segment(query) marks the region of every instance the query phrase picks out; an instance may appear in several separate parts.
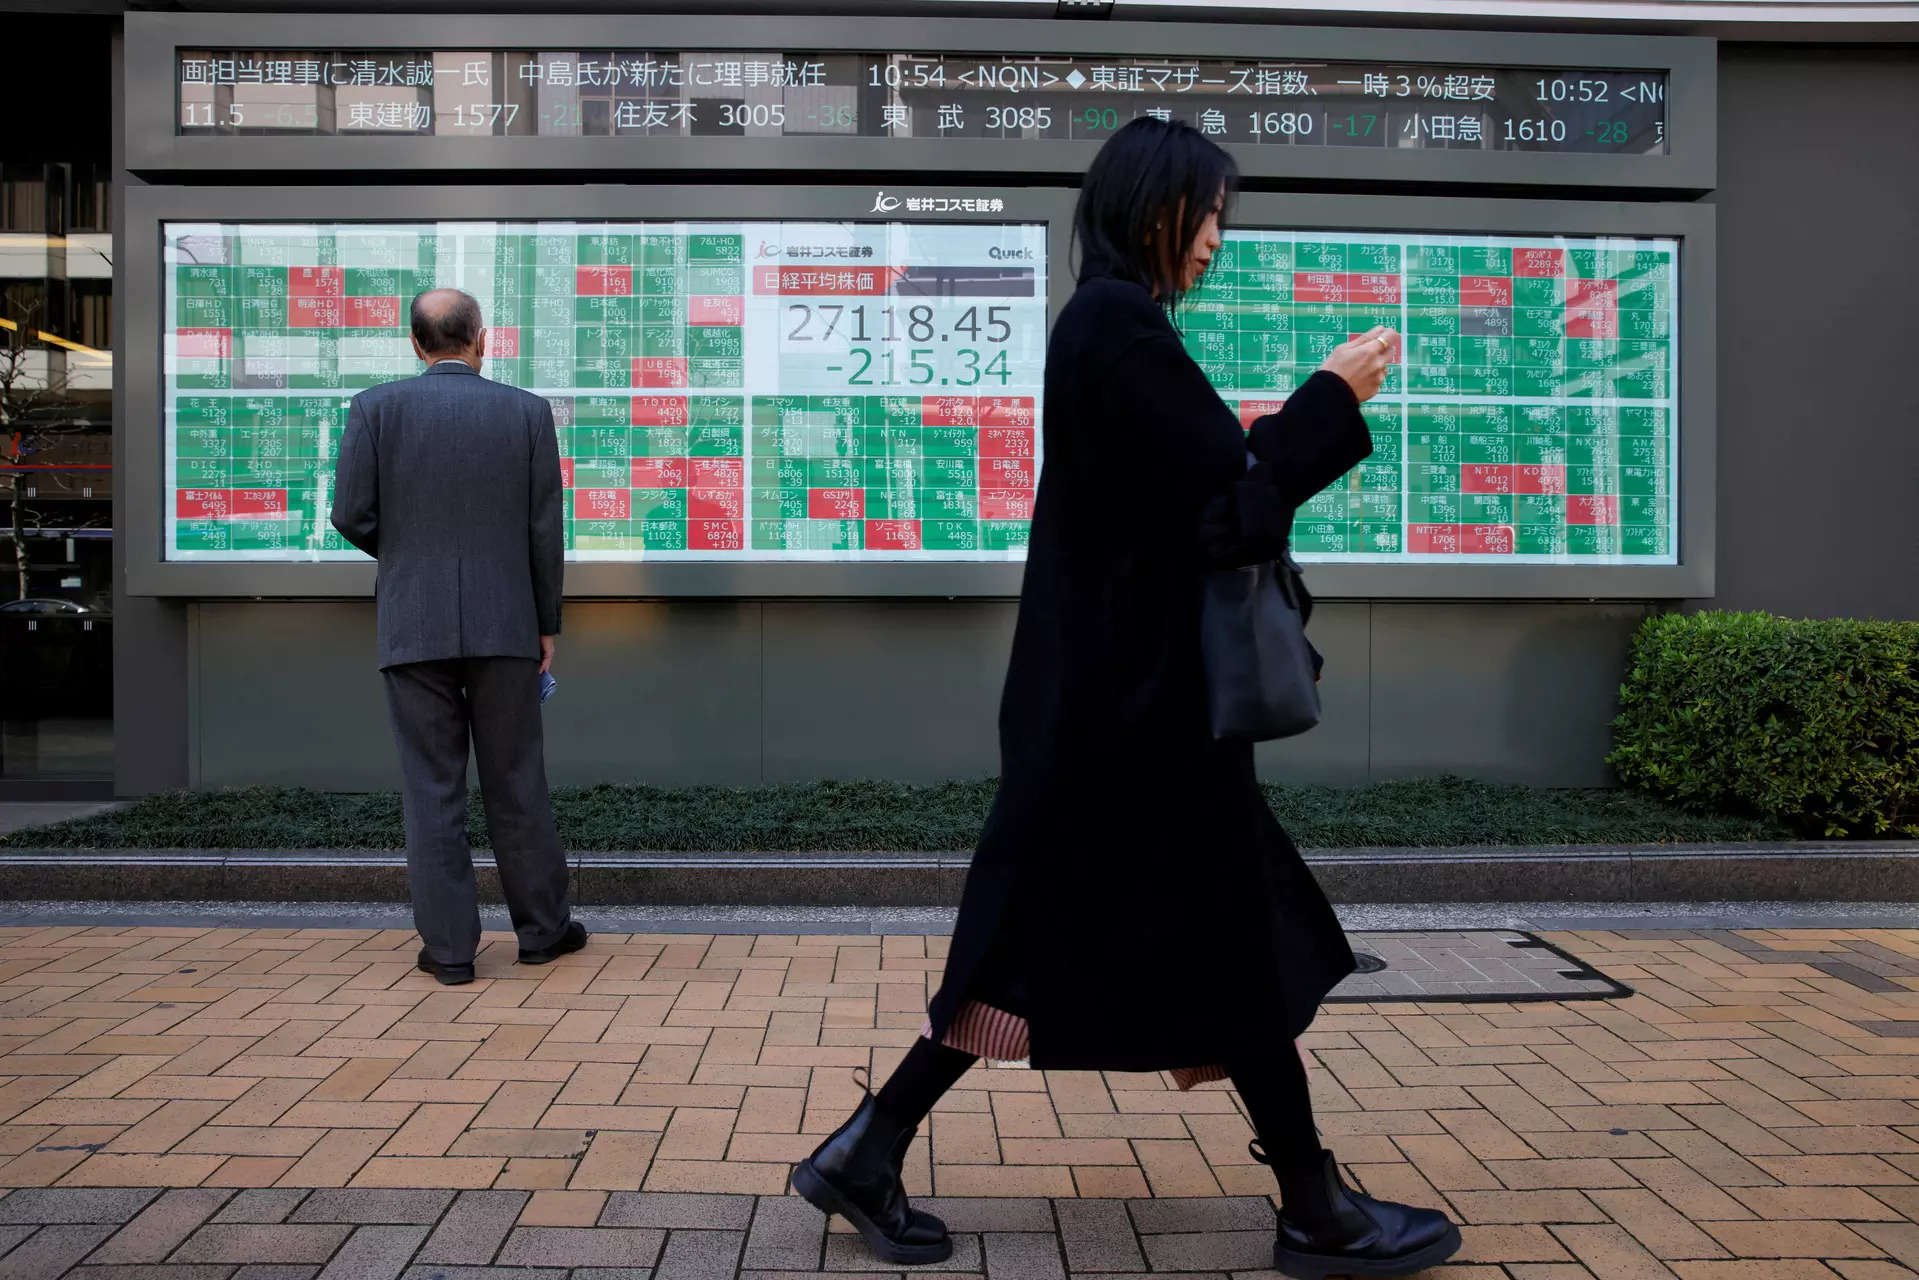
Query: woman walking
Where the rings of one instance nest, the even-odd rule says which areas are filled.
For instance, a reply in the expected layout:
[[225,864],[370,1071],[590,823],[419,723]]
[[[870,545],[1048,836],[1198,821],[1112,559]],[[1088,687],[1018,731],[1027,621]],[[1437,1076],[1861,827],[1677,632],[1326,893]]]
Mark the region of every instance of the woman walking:
[[1045,447],[1015,639],[1000,712],[1001,785],[966,882],[955,938],[925,1032],[880,1091],[793,1173],[794,1189],[821,1210],[847,1216],[877,1256],[896,1265],[944,1261],[952,1249],[943,1223],[907,1204],[899,1170],[917,1126],[977,1059],[1029,1059],[1034,1068],[1174,1072],[1179,1087],[1229,1077],[1243,1100],[1283,1195],[1274,1267],[1293,1276],[1397,1276],[1439,1263],[1459,1247],[1459,1233],[1443,1214],[1374,1200],[1348,1188],[1318,1138],[1296,1039],[1355,961],[1333,911],[1257,788],[1251,746],[1211,736],[1200,650],[1201,575],[1209,567],[1275,558],[1285,546],[1295,509],[1363,459],[1372,445],[1358,405],[1378,391],[1398,336],[1382,328],[1338,348],[1277,412],[1244,431],[1182,347],[1169,313],[1207,270],[1237,175],[1229,155],[1189,126],[1142,117],[1118,131],[1087,172],[1075,216],[1080,282],[1050,336],[1045,379]]

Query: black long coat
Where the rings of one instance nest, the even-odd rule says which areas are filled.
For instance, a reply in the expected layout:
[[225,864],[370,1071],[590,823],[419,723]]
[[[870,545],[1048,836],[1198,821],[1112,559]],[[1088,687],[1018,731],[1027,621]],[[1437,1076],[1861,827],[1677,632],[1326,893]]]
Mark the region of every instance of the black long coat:
[[[1247,435],[1181,345],[1176,331],[1146,290],[1092,266],[1059,317],[1048,346],[1044,404],[1044,458],[1012,654],[1000,712],[1002,781],[970,870],[943,984],[930,1013],[936,1039],[965,999],[980,999],[1027,1018],[1036,1068],[1154,1070],[1229,1063],[1284,1050],[1355,963],[1333,911],[1257,787],[1250,745],[1215,742],[1208,727],[1199,644],[1200,576],[1210,562],[1254,563],[1283,547],[1294,509],[1368,455],[1372,442],[1353,393],[1335,374],[1316,374]],[[1248,474],[1247,448],[1264,464]]]

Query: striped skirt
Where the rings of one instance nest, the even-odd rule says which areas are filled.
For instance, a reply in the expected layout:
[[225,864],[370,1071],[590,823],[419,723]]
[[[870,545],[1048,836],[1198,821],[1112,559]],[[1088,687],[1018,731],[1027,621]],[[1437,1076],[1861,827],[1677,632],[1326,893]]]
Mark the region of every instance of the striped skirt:
[[[947,1047],[996,1063],[1021,1063],[1030,1056],[1030,1032],[1026,1019],[979,1000],[969,1000],[960,1006],[940,1043]],[[1226,1068],[1217,1065],[1173,1069],[1171,1074],[1177,1089],[1184,1091],[1205,1083],[1228,1079]],[[922,1026],[921,1036],[931,1037],[932,1029],[930,1020]]]

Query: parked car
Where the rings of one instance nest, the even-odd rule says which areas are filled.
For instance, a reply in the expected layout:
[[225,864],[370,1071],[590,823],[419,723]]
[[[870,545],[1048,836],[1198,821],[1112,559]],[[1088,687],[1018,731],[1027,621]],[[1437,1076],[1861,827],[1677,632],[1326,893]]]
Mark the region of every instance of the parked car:
[[34,615],[96,615],[104,612],[72,600],[49,598],[24,598],[0,603],[0,613]]

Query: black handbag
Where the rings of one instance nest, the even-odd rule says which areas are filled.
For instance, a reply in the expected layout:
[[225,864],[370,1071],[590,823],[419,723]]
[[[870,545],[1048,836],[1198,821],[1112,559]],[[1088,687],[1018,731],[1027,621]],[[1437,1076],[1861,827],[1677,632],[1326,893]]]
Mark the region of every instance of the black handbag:
[[1283,547],[1276,555],[1245,566],[1209,570],[1204,575],[1201,620],[1202,653],[1211,728],[1215,739],[1258,742],[1298,735],[1314,727],[1322,715],[1317,683],[1321,659],[1306,638],[1304,627],[1313,607],[1297,565]]

